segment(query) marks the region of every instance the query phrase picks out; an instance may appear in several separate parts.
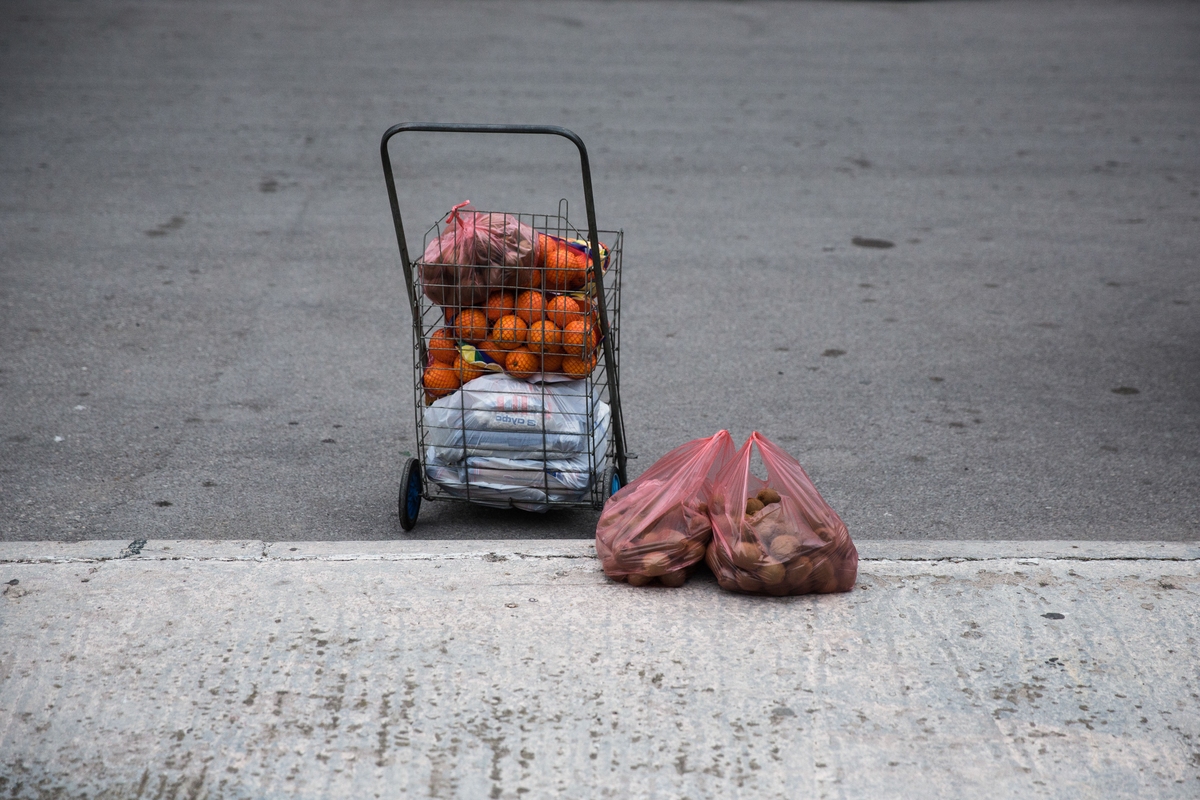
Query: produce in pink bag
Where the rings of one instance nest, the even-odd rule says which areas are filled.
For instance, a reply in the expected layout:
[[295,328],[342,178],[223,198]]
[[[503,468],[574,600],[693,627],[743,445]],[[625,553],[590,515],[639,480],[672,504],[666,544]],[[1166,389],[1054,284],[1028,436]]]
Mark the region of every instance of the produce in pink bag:
[[[843,522],[825,502],[799,463],[756,431],[716,477],[708,505],[713,537],[706,551],[706,560],[722,588],[737,592],[791,595],[850,591],[856,581],[858,553]],[[756,444],[768,474],[765,482],[750,474],[750,458]]]
[[536,232],[513,215],[509,214],[476,211],[466,202],[454,207],[448,216],[441,232],[427,247],[420,262],[421,282],[426,296],[438,305],[456,308],[485,305],[490,293],[501,288],[516,286],[524,273],[532,273]]
[[671,587],[682,586],[692,570],[704,557],[711,533],[706,500],[714,476],[733,454],[734,446],[728,431],[722,430],[710,437],[691,441],[667,453],[641,475],[608,500],[597,524],[596,547],[603,571],[612,579],[640,586],[654,582]]

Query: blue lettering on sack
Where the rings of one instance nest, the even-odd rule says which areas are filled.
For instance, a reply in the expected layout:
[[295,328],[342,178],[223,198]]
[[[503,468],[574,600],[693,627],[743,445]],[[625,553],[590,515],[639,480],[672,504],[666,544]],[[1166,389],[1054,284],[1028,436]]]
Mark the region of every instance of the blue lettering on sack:
[[498,422],[520,426],[537,427],[537,422],[536,420],[517,417],[506,414],[497,414],[495,419]]

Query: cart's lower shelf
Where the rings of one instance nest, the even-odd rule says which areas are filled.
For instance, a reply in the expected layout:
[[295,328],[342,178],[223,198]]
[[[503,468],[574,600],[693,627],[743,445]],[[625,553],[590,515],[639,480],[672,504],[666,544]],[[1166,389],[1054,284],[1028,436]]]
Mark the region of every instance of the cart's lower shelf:
[[492,507],[511,507],[541,512],[555,505],[592,505],[599,490],[609,445],[611,410],[590,381],[532,383],[501,374],[478,377],[453,394],[436,401],[424,410],[425,472],[432,498],[442,495]]

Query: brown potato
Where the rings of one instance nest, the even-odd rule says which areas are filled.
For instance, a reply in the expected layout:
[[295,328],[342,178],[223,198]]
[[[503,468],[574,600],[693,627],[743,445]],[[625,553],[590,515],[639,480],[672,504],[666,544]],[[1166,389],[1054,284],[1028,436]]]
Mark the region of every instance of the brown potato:
[[791,526],[783,519],[781,514],[777,513],[779,506],[770,506],[748,521],[754,539],[762,544],[764,548],[769,547],[770,543],[780,536],[792,534],[794,532]]
[[812,569],[812,563],[809,558],[801,556],[787,564],[785,581],[791,588],[794,593],[805,593]]
[[715,540],[711,540],[706,548],[705,555],[705,562],[714,574],[718,574],[721,572],[724,559],[722,557],[719,546]]
[[617,542],[611,546],[611,555],[610,559],[613,564],[619,564],[627,558],[628,543],[622,542]]
[[744,592],[755,593],[763,591],[763,583],[751,573],[738,570],[736,574],[735,579],[737,588]]
[[649,577],[657,577],[666,573],[669,569],[671,565],[671,558],[667,553],[659,552],[646,554],[642,560],[640,572]]
[[706,542],[696,539],[688,541],[684,556],[682,561],[689,566],[705,557]]
[[815,560],[809,579],[813,593],[831,593],[837,591],[837,580],[833,566],[830,560],[826,558],[819,558]]
[[786,580],[779,583],[771,585],[764,584],[764,593],[774,596],[784,596],[791,595],[795,593],[789,583]]
[[756,498],[749,498],[746,500],[745,511],[745,515],[752,515],[762,510],[765,505]]
[[801,541],[797,536],[789,534],[780,534],[771,539],[768,548],[770,555],[782,563],[789,562],[798,555],[802,547]]
[[757,566],[763,554],[761,549],[757,544],[747,541],[742,541],[734,545],[732,559],[734,564],[744,570],[752,570]]
[[639,587],[644,586],[651,582],[652,578],[637,573],[633,573],[628,576],[628,583],[632,586]]
[[757,495],[757,498],[764,506],[767,505],[780,502],[781,498],[778,492],[770,488],[762,488]]
[[613,562],[625,571],[632,571],[640,569],[641,561],[641,557],[636,542],[620,542],[613,550]]
[[[702,511],[698,508],[694,509],[686,504],[682,507],[687,536],[694,537],[707,536],[711,531],[711,522],[708,517],[706,511]],[[701,506],[706,508],[703,503]]]
[[659,581],[663,586],[671,588],[677,588],[683,586],[688,577],[687,569],[680,569],[665,573],[659,577]]
[[785,564],[769,561],[757,569],[757,576],[767,588],[782,584],[785,578],[786,572]]
[[661,525],[641,535],[640,544],[644,547],[649,547],[666,552],[673,552],[683,549],[686,545],[686,535],[679,531]]
[[842,592],[850,591],[855,586],[857,575],[857,567],[850,568],[845,564],[839,569],[835,570],[837,579],[837,591]]

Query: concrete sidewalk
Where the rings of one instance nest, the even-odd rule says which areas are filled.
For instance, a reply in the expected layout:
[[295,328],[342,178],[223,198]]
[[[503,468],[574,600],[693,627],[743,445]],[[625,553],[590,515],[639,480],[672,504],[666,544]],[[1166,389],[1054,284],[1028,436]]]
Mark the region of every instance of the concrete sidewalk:
[[846,595],[773,599],[727,594],[704,572],[680,590],[639,590],[605,580],[588,541],[330,543],[238,541],[0,543],[0,796],[9,797],[722,797],[1195,797],[1200,790],[1200,634],[1194,612],[1200,587],[1200,544],[862,541],[859,585]]

